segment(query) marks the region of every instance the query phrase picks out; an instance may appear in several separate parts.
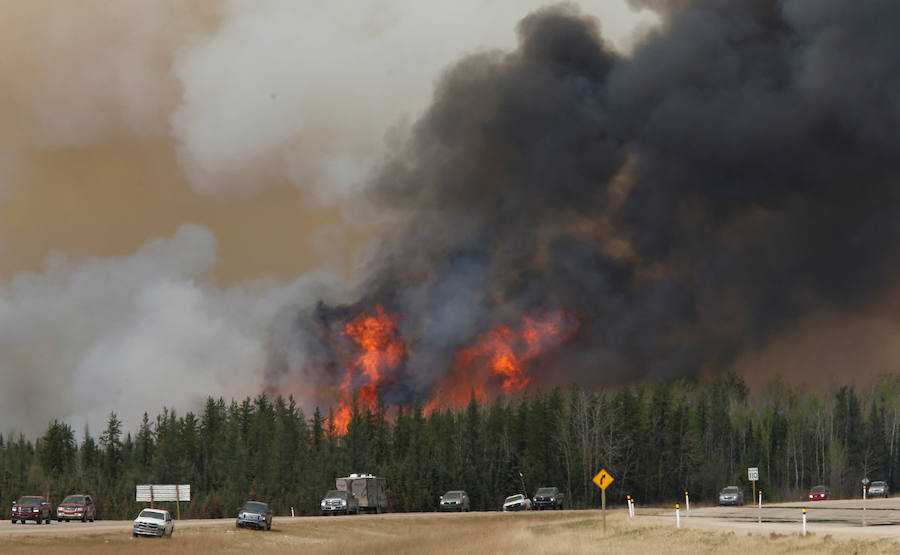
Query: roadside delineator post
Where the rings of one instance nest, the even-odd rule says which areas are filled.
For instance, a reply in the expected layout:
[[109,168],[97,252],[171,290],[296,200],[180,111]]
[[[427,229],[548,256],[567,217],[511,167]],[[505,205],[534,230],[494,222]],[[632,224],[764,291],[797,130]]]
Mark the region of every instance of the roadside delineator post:
[[866,520],[866,505],[867,493],[867,489],[864,483],[862,487],[863,497],[863,501],[864,501],[862,509],[862,526],[864,527],[867,525]]
[[758,493],[759,497],[758,506],[758,524],[761,524],[761,513],[762,501],[763,491],[759,489]]
[[680,509],[679,504],[676,504],[675,507],[676,524],[676,528],[680,529]]
[[292,505],[291,507],[291,516],[292,518],[295,517],[294,507]]
[[636,510],[635,505],[635,499],[633,498],[631,498],[631,514],[630,512],[632,519],[635,515]]
[[802,535],[805,536],[807,535],[807,519],[806,508],[802,508]]
[[628,495],[627,498],[627,504],[629,513],[629,517],[632,518],[634,517],[633,501],[630,495]]
[[690,507],[689,496],[688,491],[685,491],[685,498],[686,512],[686,516],[689,516],[690,511]]

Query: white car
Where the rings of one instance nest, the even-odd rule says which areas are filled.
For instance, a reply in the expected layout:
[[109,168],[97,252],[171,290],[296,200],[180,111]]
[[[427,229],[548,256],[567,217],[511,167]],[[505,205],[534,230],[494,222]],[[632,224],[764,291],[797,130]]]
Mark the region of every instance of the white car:
[[505,512],[531,510],[532,508],[532,500],[522,494],[518,494],[507,497],[504,502],[502,509]]
[[144,536],[171,537],[174,531],[174,522],[170,514],[167,510],[155,509],[144,509],[134,521],[133,528],[133,536],[143,535]]

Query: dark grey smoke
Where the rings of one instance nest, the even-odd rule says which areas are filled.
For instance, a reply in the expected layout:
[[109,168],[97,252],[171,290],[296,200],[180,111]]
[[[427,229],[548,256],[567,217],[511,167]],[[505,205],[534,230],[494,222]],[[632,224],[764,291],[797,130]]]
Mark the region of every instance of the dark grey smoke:
[[369,190],[371,204],[401,221],[384,242],[359,301],[343,307],[322,306],[292,314],[290,327],[273,346],[282,362],[294,351],[314,354],[295,364],[272,364],[272,384],[295,372],[331,386],[343,380],[346,344],[338,329],[347,316],[380,304],[403,315],[402,336],[411,350],[400,380],[383,391],[397,401],[416,391],[428,392],[451,367],[453,353],[496,324],[514,323],[521,315],[563,309],[580,313],[579,335],[537,362],[536,382],[600,384],[723,370],[742,352],[765,345],[770,338],[818,306],[829,305],[860,311],[899,276],[900,262],[900,2],[893,0],[706,0],[686,1],[632,0],[660,11],[664,23],[625,59],[605,45],[597,23],[568,4],[530,14],[519,23],[520,48],[511,53],[483,53],[466,58],[448,70],[404,150],[393,155]]

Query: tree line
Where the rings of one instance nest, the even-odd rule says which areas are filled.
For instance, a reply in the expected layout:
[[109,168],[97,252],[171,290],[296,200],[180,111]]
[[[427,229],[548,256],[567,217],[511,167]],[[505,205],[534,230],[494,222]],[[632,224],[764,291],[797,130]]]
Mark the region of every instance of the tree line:
[[0,437],[0,498],[11,501],[22,495],[44,494],[55,503],[71,492],[93,493],[102,519],[132,518],[143,505],[134,502],[135,484],[191,483],[192,501],[181,506],[183,516],[202,518],[234,516],[236,507],[251,498],[270,502],[276,514],[317,514],[321,496],[334,486],[334,478],[356,472],[371,473],[388,479],[390,511],[434,511],[440,494],[451,489],[466,489],[474,509],[498,509],[506,496],[553,484],[565,492],[568,508],[598,507],[601,493],[590,479],[603,467],[616,479],[606,494],[612,504],[629,495],[646,504],[675,501],[688,489],[694,501],[713,501],[720,488],[733,484],[747,487],[747,467],[759,467],[760,486],[771,500],[801,499],[812,485],[826,484],[840,497],[860,496],[860,479],[885,480],[893,487],[900,468],[900,375],[886,375],[865,395],[848,385],[827,396],[805,395],[777,381],[751,396],[743,380],[730,375],[710,381],[683,380],[588,391],[578,386],[487,401],[472,398],[466,406],[426,412],[421,400],[408,407],[354,408],[346,433],[337,433],[319,408],[307,416],[291,398],[260,396],[239,401],[208,397],[202,412],[180,415],[167,408],[151,419],[146,412],[137,430],[127,432],[114,412],[96,440],[86,429],[79,439],[68,424],[53,420],[40,438]]

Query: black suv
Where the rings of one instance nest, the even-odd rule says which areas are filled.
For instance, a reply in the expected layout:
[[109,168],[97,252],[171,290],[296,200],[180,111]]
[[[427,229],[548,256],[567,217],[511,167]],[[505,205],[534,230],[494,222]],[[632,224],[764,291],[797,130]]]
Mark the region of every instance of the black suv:
[[556,487],[541,487],[535,494],[533,500],[534,507],[539,510],[542,510],[546,508],[563,510],[564,506],[564,494]]
[[18,519],[23,525],[28,520],[33,520],[38,524],[43,523],[50,524],[52,513],[51,505],[41,496],[23,496],[12,506],[11,521],[14,524]]

